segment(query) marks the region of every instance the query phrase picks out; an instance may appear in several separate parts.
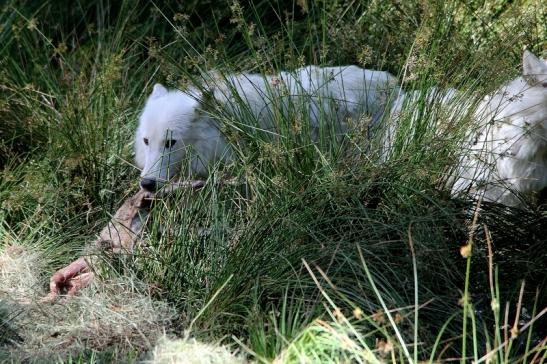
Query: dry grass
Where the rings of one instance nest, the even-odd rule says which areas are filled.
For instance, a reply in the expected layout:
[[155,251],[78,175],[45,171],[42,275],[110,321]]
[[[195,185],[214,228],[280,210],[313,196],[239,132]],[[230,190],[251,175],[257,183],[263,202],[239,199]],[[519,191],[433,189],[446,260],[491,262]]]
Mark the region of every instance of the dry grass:
[[122,278],[96,281],[84,290],[76,297],[51,304],[40,303],[38,299],[45,294],[44,285],[40,280],[40,254],[20,246],[9,246],[0,256],[0,304],[10,327],[14,330],[19,338],[0,349],[4,356],[16,361],[31,361],[54,357],[64,357],[87,350],[103,351],[112,348],[118,353],[147,350],[151,349],[159,337],[165,334],[166,329],[175,315],[175,311],[165,303],[157,301],[151,298],[144,285],[131,278]]
[[246,361],[233,353],[227,347],[209,344],[205,344],[192,339],[176,339],[174,340],[164,337],[159,342],[152,352],[150,360],[145,362],[152,364],[172,364],[176,363],[193,364],[239,364],[246,363]]
[[8,299],[21,304],[29,304],[38,297],[36,295],[39,290],[40,284],[40,277],[35,273],[41,271],[42,265],[39,253],[26,249],[19,245],[7,245],[4,250],[0,255],[0,300]]

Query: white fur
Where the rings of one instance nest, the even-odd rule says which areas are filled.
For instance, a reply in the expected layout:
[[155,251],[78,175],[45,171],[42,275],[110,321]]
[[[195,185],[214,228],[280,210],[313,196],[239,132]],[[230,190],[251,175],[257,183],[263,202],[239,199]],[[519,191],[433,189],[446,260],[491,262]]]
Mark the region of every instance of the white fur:
[[517,206],[521,204],[519,194],[525,195],[547,188],[547,62],[539,59],[527,50],[523,56],[523,75],[506,84],[492,95],[486,97],[479,105],[474,116],[479,127],[477,131],[469,135],[469,151],[461,157],[459,167],[455,174],[456,178],[452,188],[452,195],[468,194],[474,198],[482,197],[485,201],[494,201],[510,206]]
[[[275,114],[281,111],[285,116],[293,113],[304,114],[311,127],[317,130],[322,122],[327,122],[338,128],[342,134],[345,130],[345,121],[349,118],[356,119],[365,112],[378,120],[384,112],[390,96],[397,87],[397,80],[387,72],[366,70],[356,66],[328,67],[306,66],[291,72],[282,72],[275,76],[266,76],[255,74],[230,75],[214,89],[214,98],[236,115],[250,112],[255,118],[261,128],[275,132]],[[241,110],[242,101],[246,110]]]
[[[344,133],[346,118],[357,119],[361,113],[367,113],[378,119],[386,108],[391,94],[398,87],[395,78],[386,72],[365,70],[355,66],[322,68],[308,65],[293,72],[283,72],[274,76],[247,74],[230,75],[223,79],[216,79],[209,88],[213,101],[239,120],[248,120],[250,116],[256,119],[257,126],[276,135],[276,114],[300,114],[309,124],[314,138],[322,123],[335,127],[339,133]],[[180,172],[181,163],[188,150],[192,149],[190,170],[180,173],[185,176],[207,177],[209,168],[215,163],[228,161],[233,157],[228,142],[219,130],[218,122],[203,110],[207,96],[194,89],[186,92],[168,90],[160,84],[156,84],[142,111],[135,139],[136,163],[142,170],[141,177],[155,180],[160,186]],[[176,141],[170,148],[165,143],[170,140]],[[148,139],[148,146],[143,142]]]
[[[539,191],[547,187],[547,62],[541,60],[526,50],[523,56],[523,75],[502,86],[495,93],[484,98],[473,112],[473,125],[466,137],[467,142],[461,154],[458,166],[449,180],[449,187],[453,196],[469,196],[476,199],[481,197],[485,201],[496,202],[511,206],[521,205],[520,195],[524,195]],[[400,119],[405,111],[410,110],[410,124],[415,123],[420,116],[418,106],[420,98],[426,98],[424,105],[450,108],[441,123],[450,123],[461,118],[472,106],[472,102],[453,89],[442,91],[434,88],[425,92],[401,93],[391,108],[391,119],[383,139],[383,157],[387,155],[392,147]],[[437,132],[442,132],[443,128],[436,124]]]
[[[137,165],[142,169],[141,176],[151,178],[161,182],[167,180],[179,171],[181,162],[189,148],[193,149],[191,164],[192,171],[199,176],[204,176],[207,172],[207,161],[220,159],[227,151],[225,140],[221,136],[215,122],[201,111],[199,101],[191,94],[178,91],[169,91],[161,85],[156,84],[141,113],[135,139],[135,157]],[[177,141],[170,148],[166,146],[166,141],[171,139]],[[144,144],[144,139],[148,139],[148,145]]]

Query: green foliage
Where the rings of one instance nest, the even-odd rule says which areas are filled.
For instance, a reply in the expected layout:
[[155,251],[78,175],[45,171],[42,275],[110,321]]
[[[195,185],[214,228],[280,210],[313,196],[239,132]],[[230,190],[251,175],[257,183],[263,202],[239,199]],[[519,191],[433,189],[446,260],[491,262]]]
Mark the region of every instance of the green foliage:
[[[462,259],[457,250],[468,240],[469,204],[452,200],[442,191],[469,121],[466,114],[453,112],[486,94],[516,74],[523,45],[537,52],[545,46],[545,4],[532,1],[264,1],[246,2],[228,1],[142,2],[10,0],[0,10],[0,253],[14,243],[44,251],[44,269],[36,274],[45,282],[50,273],[72,260],[106,222],[119,204],[137,189],[138,172],[132,163],[132,140],[138,112],[155,81],[182,88],[201,81],[201,76],[214,68],[220,76],[241,71],[270,73],[310,64],[327,65],[355,64],[398,74],[405,89],[425,90],[431,87],[455,87],[465,92],[466,99],[452,104],[449,111],[421,100],[405,107],[391,153],[382,160],[380,138],[364,138],[369,130],[360,119],[344,140],[336,140],[330,130],[322,130],[321,142],[314,144],[305,129],[305,116],[298,109],[276,120],[280,137],[274,139],[252,127],[257,121],[247,114],[236,119],[214,108],[210,109],[239,156],[232,165],[215,167],[205,187],[197,193],[183,189],[155,202],[141,244],[133,255],[120,257],[110,273],[133,274],[154,287],[155,295],[177,306],[179,316],[172,329],[181,336],[189,328],[193,336],[241,347],[250,358],[261,362],[314,362],[435,360],[483,356],[504,342],[504,302],[510,302],[508,313],[513,320],[521,279],[527,279],[521,306],[538,314],[546,305],[542,232],[547,225],[542,207],[532,206],[517,212],[486,204],[474,236],[473,258]],[[495,362],[505,363],[544,357],[545,345],[537,342],[543,333],[536,324],[493,353]],[[497,266],[495,285],[488,280],[489,266],[483,222],[492,236]],[[86,351],[68,361],[89,362],[122,355],[115,347],[104,352]],[[220,185],[224,174],[245,182]],[[0,328],[11,330],[10,321],[0,313]],[[0,345],[17,335],[14,331],[0,335]],[[416,291],[420,308],[414,306]]]

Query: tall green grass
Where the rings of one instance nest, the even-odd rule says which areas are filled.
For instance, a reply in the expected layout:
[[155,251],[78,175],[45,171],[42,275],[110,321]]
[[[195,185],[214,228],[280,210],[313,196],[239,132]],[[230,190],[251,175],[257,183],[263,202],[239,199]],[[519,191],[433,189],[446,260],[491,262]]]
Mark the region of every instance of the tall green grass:
[[[542,207],[531,205],[521,212],[483,203],[477,229],[468,227],[471,203],[449,199],[445,186],[470,119],[463,108],[517,74],[522,45],[539,51],[546,38],[540,3],[379,2],[289,1],[238,3],[188,2],[147,3],[93,1],[76,3],[11,1],[0,12],[0,143],[2,175],[0,181],[0,251],[15,243],[48,253],[44,268],[37,273],[46,285],[48,275],[79,255],[121,202],[138,189],[138,169],[132,165],[132,140],[140,107],[155,81],[179,88],[205,85],[202,76],[213,69],[222,77],[235,72],[275,73],[309,64],[328,65],[357,64],[368,68],[387,70],[398,76],[405,91],[455,87],[466,97],[445,106],[422,97],[404,106],[388,156],[383,156],[381,134],[393,121],[383,120],[370,136],[360,120],[342,142],[325,129],[318,144],[294,126],[304,119],[299,107],[275,119],[277,139],[256,131],[256,119],[244,112],[238,118],[212,106],[207,111],[218,120],[237,156],[231,165],[215,166],[204,188],[198,192],[182,189],[155,202],[139,248],[133,254],[120,256],[103,274],[134,276],[154,287],[156,296],[176,306],[179,315],[168,331],[233,346],[256,362],[394,362],[490,360],[499,363],[542,361],[547,353],[540,318],[546,304],[542,231],[547,225]],[[94,362],[98,353],[86,354],[66,360]],[[458,251],[469,242],[473,253],[463,258]],[[227,174],[242,183],[221,183]],[[12,320],[2,317],[2,329]],[[521,298],[521,280],[526,280]]]

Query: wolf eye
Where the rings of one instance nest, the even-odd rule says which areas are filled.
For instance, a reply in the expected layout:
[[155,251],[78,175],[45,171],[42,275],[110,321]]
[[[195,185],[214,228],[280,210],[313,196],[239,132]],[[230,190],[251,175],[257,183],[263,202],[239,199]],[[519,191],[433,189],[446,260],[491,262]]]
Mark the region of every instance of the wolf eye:
[[165,148],[171,148],[176,142],[176,140],[172,139],[168,140],[166,140],[165,143]]
[[143,138],[143,141],[145,145],[148,145],[149,143],[149,139],[147,138]]

